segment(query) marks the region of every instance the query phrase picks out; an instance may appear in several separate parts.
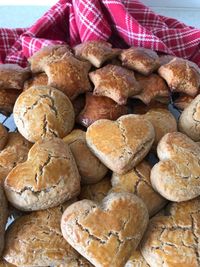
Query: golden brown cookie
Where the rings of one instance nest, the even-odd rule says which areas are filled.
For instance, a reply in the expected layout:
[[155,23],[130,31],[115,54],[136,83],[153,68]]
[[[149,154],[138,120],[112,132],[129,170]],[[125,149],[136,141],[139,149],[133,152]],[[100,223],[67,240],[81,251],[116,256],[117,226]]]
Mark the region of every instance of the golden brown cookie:
[[94,123],[88,127],[86,134],[86,140],[88,145],[91,150],[108,168],[117,173],[122,174],[126,173],[139,163],[146,156],[150,149],[154,141],[155,135],[154,129],[151,123],[143,118],[142,116],[136,115],[124,115],[116,121],[104,120],[99,120]]
[[5,146],[7,142],[8,138],[8,132],[4,126],[4,125],[0,123],[0,150],[2,150]]
[[111,185],[111,181],[110,177],[106,176],[106,177],[102,179],[102,180],[95,184],[91,184],[82,186],[81,188],[81,192],[79,196],[80,201],[81,200],[84,199],[88,199],[96,202],[100,202],[105,198],[112,186]]
[[124,50],[123,51],[120,56],[120,58],[122,62],[122,66],[124,66],[134,70],[144,75],[148,75],[152,73],[153,71],[157,70],[160,65],[159,60],[159,58],[156,52],[149,49],[144,48],[140,47],[131,47],[131,48]]
[[67,55],[59,59],[52,60],[48,62],[44,65],[44,70],[48,77],[48,85],[56,88],[63,92],[64,94],[68,96],[70,100],[71,100],[75,99],[78,95],[86,92],[90,90],[91,90],[91,85],[89,80],[88,73],[91,67],[90,63],[86,61],[82,61],[72,56]]
[[188,107],[191,102],[192,102],[195,97],[184,94],[182,94],[174,101],[173,102],[174,106],[179,109],[182,110],[183,110],[187,107]]
[[112,45],[109,43],[104,41],[98,40],[99,41],[94,40],[92,41],[87,41],[89,42],[82,43],[74,47],[75,55],[81,58],[82,59],[88,60],[89,62],[97,68],[101,67],[102,64],[106,61],[115,57],[119,55],[121,51],[120,49],[112,48]]
[[71,131],[74,125],[74,121],[75,117],[73,107],[69,99],[61,92],[54,88],[46,86],[36,86],[30,88],[21,94],[18,98],[15,104],[14,109],[14,119],[19,131],[25,138],[31,142],[35,142],[42,138],[54,136],[59,137],[63,137]]
[[76,259],[70,261],[70,263],[58,265],[57,267],[93,267],[95,266],[90,263],[90,262],[80,255],[78,256],[80,257],[74,258]]
[[0,89],[0,112],[5,115],[7,116],[11,113],[13,112],[13,108],[16,101],[21,92],[20,90],[8,89]]
[[200,141],[200,93],[198,96],[197,95],[188,106],[188,107],[184,109],[184,110],[179,118],[178,127],[180,132],[184,133],[185,134],[192,139],[197,142],[198,141]]
[[173,267],[177,266],[184,267],[199,267],[200,265],[199,253],[200,237],[200,223],[199,225],[200,217],[200,198],[196,198],[196,199],[185,202],[179,203],[174,203],[170,205],[166,211],[166,216],[156,216],[150,221],[149,226],[144,236],[141,246],[141,251],[145,259],[151,267],[164,267],[162,266]]
[[119,66],[109,64],[104,67],[98,70],[89,73],[90,78],[93,83],[94,83],[95,87],[93,92],[94,94],[95,95],[108,97],[112,99],[120,105],[122,105],[126,104],[128,97],[130,97],[137,94],[141,91],[141,89],[139,85],[135,79],[134,74],[132,71]]
[[172,132],[174,133],[169,133],[164,136],[159,143],[157,149],[157,153],[160,160],[157,164],[155,164],[151,171],[151,181],[153,188],[157,191],[164,197],[169,200],[178,202],[185,201],[192,199],[200,195],[200,148],[197,144],[184,134],[177,132]]
[[33,145],[28,154],[28,158],[26,162],[18,164],[8,175],[4,184],[5,192],[8,199],[11,204],[18,209],[27,211],[45,209],[59,205],[65,201],[74,197],[80,193],[80,178],[76,164],[69,148],[61,139],[55,138],[45,139],[39,141]]
[[1,257],[4,247],[4,237],[6,224],[7,220],[8,212],[7,207],[7,203],[4,193],[2,185],[0,183],[0,255]]
[[65,263],[70,265],[72,263],[76,263],[81,257],[65,240],[62,235],[60,227],[60,222],[63,211],[71,204],[73,203],[73,201],[69,201],[60,206],[42,211],[33,212],[28,215],[24,215],[13,222],[6,232],[6,244],[3,256],[9,262],[18,266],[57,266]]
[[141,74],[136,74],[135,76],[137,81],[138,81],[142,89],[142,90],[138,95],[134,95],[133,98],[139,99],[147,105],[154,101],[167,102],[168,104],[170,95],[169,94],[169,89],[167,85],[163,79],[158,75],[156,74],[152,74],[148,76],[140,75]]
[[114,101],[110,98],[102,96],[98,96],[91,94],[87,93],[89,94],[86,94],[86,102],[85,106],[78,116],[76,121],[82,125],[88,128],[91,124],[100,119],[104,119],[115,120],[119,118],[119,117],[128,113],[128,109],[127,107],[123,105],[119,105]]
[[48,78],[46,74],[44,73],[40,73],[38,74],[37,74],[30,79],[26,80],[28,81],[25,81],[24,85],[23,90],[24,91],[28,89],[33,86],[39,86],[37,85],[42,86],[40,85],[45,86],[48,84]]
[[124,265],[130,256],[133,250],[135,250],[139,243],[148,224],[148,212],[144,203],[135,195],[127,193],[111,193],[99,203],[88,200],[84,200],[74,203],[66,209],[62,217],[61,224],[61,229],[64,237],[76,250],[93,264],[97,266],[111,267],[110,266],[120,267]]
[[2,259],[1,261],[0,259],[0,267],[15,267],[15,265],[9,263]]
[[124,267],[150,267],[150,266],[146,261],[139,250],[134,250],[136,251],[132,252],[131,256],[127,262],[126,263]]
[[163,79],[165,79],[169,87],[172,92],[179,92],[194,96],[198,93],[198,89],[200,85],[200,71],[197,65],[194,63],[190,61],[179,58],[174,58],[174,59],[169,62],[169,63],[164,65],[159,68],[158,72]]
[[44,65],[48,62],[52,60],[59,59],[63,57],[63,55],[67,54],[71,55],[72,53],[70,47],[67,45],[50,45],[42,48],[32,55],[28,60],[31,66],[31,71],[34,73],[43,72],[44,70]]
[[0,64],[0,88],[3,89],[13,89],[22,90],[25,80],[29,78],[31,74],[29,69],[27,68],[23,68],[16,64]]
[[70,134],[63,138],[63,141],[67,144],[68,144],[71,150],[77,165],[81,178],[81,182],[84,184],[91,184],[96,183],[102,179],[106,174],[108,170],[107,167],[102,164],[99,160],[90,150],[87,145],[86,140],[86,134],[84,131],[74,129]]
[[157,146],[162,137],[167,133],[172,132],[176,132],[177,130],[177,123],[175,117],[166,109],[162,109],[156,108],[158,109],[150,109],[145,115],[144,113],[144,118],[150,121],[152,124],[154,128],[155,132],[155,139],[153,145],[153,149],[156,151]]
[[9,132],[8,135],[8,140],[6,145],[2,151],[0,153],[0,184],[3,183],[6,177],[11,170],[19,163],[26,161],[29,150],[31,148],[32,144],[28,142],[25,138],[18,133],[16,132]]
[[151,168],[150,164],[145,161],[142,161],[142,162],[127,173],[123,175],[119,175],[115,173],[113,173],[111,182],[112,186],[111,192],[126,192],[133,193],[142,199],[146,205],[149,212],[150,217],[154,215],[156,213],[166,204],[166,200],[162,197],[156,192],[154,190],[152,187],[150,180],[150,176]]

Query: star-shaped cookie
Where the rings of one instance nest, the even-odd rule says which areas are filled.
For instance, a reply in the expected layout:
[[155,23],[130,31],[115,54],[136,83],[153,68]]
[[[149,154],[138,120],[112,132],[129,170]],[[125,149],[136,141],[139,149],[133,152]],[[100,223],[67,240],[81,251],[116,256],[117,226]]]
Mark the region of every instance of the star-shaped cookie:
[[62,57],[62,58],[54,60],[47,62],[44,68],[44,70],[46,73],[48,77],[48,85],[49,85],[58,89],[62,91],[72,100],[74,99],[80,94],[90,90],[91,89],[91,85],[88,77],[88,73],[90,69],[91,65],[89,62],[79,60],[73,56],[67,54]]
[[122,62],[122,66],[124,66],[134,70],[144,75],[148,75],[152,73],[153,71],[157,70],[160,65],[159,58],[156,52],[142,47],[132,47],[130,48],[125,50],[121,53],[120,58]]
[[179,58],[174,58],[174,59],[169,62],[169,63],[164,65],[159,68],[158,72],[163,79],[165,79],[172,92],[181,92],[189,95],[194,96],[198,93],[198,89],[200,85],[200,70],[198,66],[194,63],[190,61]]
[[92,65],[93,65],[98,68],[106,61],[115,57],[119,55],[121,51],[120,49],[112,48],[112,46],[110,43],[103,41],[97,41],[93,40],[95,41],[89,41],[78,45],[74,47],[75,55],[83,59],[90,61]]
[[100,69],[90,73],[89,74],[91,80],[94,84],[95,86],[94,91],[94,95],[102,96],[106,96],[112,99],[120,105],[122,105],[126,104],[128,97],[130,97],[137,94],[141,91],[140,87],[138,83],[135,79],[134,72],[132,71],[119,66],[109,64],[104,67]]
[[133,98],[135,98],[139,99],[147,105],[153,101],[154,100],[160,100],[160,102],[164,102],[164,103],[169,101],[169,92],[168,87],[164,80],[158,75],[156,74],[152,74],[149,76],[145,76],[138,74],[135,75],[137,81],[138,81],[142,89],[141,93],[137,95],[134,95]]

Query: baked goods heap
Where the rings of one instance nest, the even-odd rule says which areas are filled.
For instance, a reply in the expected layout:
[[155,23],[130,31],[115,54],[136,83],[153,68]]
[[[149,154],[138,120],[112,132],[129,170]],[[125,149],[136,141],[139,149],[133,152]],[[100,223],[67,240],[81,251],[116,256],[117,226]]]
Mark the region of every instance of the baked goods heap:
[[[18,132],[8,133],[4,126],[0,125],[0,266],[8,266],[113,267],[162,267],[187,266],[200,267],[200,93],[200,71],[197,65],[189,61],[171,56],[160,56],[155,52],[148,49],[133,47],[123,50],[114,48],[106,41],[90,41],[71,48],[67,45],[55,45],[42,48],[29,59],[29,67],[24,69],[16,65],[5,64],[0,66],[0,109],[4,114],[13,113]],[[177,123],[174,106],[183,111]],[[10,225],[6,225],[8,216],[16,216],[20,218],[15,218]]]

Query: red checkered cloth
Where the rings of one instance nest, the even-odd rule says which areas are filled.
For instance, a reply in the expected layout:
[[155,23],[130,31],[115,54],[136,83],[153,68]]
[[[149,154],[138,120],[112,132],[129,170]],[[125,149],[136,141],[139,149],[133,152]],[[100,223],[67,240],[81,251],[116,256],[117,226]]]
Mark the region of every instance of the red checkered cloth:
[[158,15],[137,0],[60,0],[41,18],[31,27],[26,29],[0,29],[0,63],[17,63],[22,66],[26,66],[27,62],[27,58],[42,47],[51,44],[67,43],[73,46],[81,42],[89,40],[107,40],[117,47],[125,48],[131,46],[136,46],[148,48],[163,53],[170,54],[189,59],[195,62],[200,66],[200,30],[186,25],[174,19]]

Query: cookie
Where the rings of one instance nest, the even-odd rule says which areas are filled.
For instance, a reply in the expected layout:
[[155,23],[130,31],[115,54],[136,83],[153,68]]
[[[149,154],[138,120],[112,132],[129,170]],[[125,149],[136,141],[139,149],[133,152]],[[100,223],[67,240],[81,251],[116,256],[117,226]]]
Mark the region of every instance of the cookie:
[[139,250],[135,250],[137,251],[134,251],[129,259],[126,263],[124,267],[150,267],[150,266],[146,261]]
[[103,120],[99,120],[95,122],[87,128],[86,136],[86,140],[88,145],[91,150],[108,168],[117,173],[122,174],[126,173],[143,160],[151,148],[154,141],[155,133],[152,124],[141,116],[137,115],[125,115],[120,117],[117,121]]
[[165,79],[169,87],[172,92],[179,92],[194,96],[198,93],[198,89],[200,85],[200,71],[198,66],[194,63],[190,61],[179,58],[175,58],[172,60],[159,68],[158,72],[163,79]]
[[127,192],[132,193],[136,195],[142,199],[146,205],[149,213],[150,218],[151,217],[161,209],[167,202],[164,198],[157,193],[152,187],[150,180],[150,177],[151,167],[149,163],[145,161],[143,161],[135,167],[130,171],[127,173],[123,175],[119,175],[115,173],[113,173],[111,181],[112,187],[111,192]]
[[81,178],[81,182],[84,184],[91,184],[96,183],[102,179],[106,174],[108,170],[90,150],[87,145],[86,140],[86,134],[84,131],[74,129],[70,134],[63,138],[63,141],[67,144],[68,144],[71,150],[77,165]]
[[135,195],[127,193],[111,193],[98,204],[95,202],[88,200],[84,200],[74,203],[66,209],[62,217],[61,224],[61,229],[64,237],[70,245],[71,245],[82,255],[94,265],[107,267],[111,266],[120,267],[124,265],[132,253],[137,247],[148,224],[148,212],[143,202]]
[[61,139],[55,138],[44,139],[34,144],[28,154],[28,159],[23,163],[18,164],[7,176],[4,185],[6,195],[10,203],[15,207],[21,210],[27,211],[45,209],[59,205],[65,201],[74,197],[80,193],[80,179],[77,167],[74,159],[68,146]]
[[30,79],[26,80],[24,84],[23,91],[27,90],[28,89],[33,86],[47,86],[48,82],[48,78],[46,74],[44,73],[40,73],[35,75]]
[[156,52],[142,47],[132,47],[130,48],[122,51],[120,58],[122,62],[122,66],[124,66],[134,70],[144,75],[148,75],[152,73],[153,71],[157,70],[160,65],[159,58]]
[[157,149],[157,154],[160,160],[157,164],[154,165],[151,171],[151,181],[153,188],[161,194],[165,198],[169,200],[178,202],[185,201],[192,199],[200,195],[200,148],[197,144],[184,134],[177,132],[172,132],[174,133],[169,133],[164,136],[159,143]]
[[190,103],[194,100],[195,97],[184,94],[182,94],[177,98],[176,97],[175,101],[173,101],[173,105],[178,109],[183,110],[187,107],[188,107]]
[[0,123],[0,150],[2,150],[5,146],[7,142],[8,138],[8,132],[4,126],[4,125]]
[[11,224],[6,232],[6,244],[3,256],[6,260],[12,264],[19,266],[57,266],[61,264],[70,264],[78,261],[81,257],[65,240],[62,235],[60,227],[60,222],[63,211],[74,201],[69,201],[60,206],[42,211],[33,212],[27,215],[23,215]]
[[44,71],[44,67],[46,63],[53,60],[62,58],[65,54],[73,55],[72,54],[70,47],[67,45],[50,45],[48,46],[43,47],[32,55],[28,60],[30,64],[31,68],[31,71],[34,73],[39,73]]
[[1,257],[4,247],[4,237],[6,224],[7,220],[8,212],[7,207],[7,203],[4,193],[2,185],[0,183],[0,204],[1,202],[0,209],[0,255]]
[[166,266],[170,267],[175,266],[185,266],[198,267],[200,266],[199,251],[199,239],[200,203],[200,198],[196,198],[196,199],[185,202],[179,203],[174,203],[169,206],[164,215],[154,217],[150,222],[147,230],[145,233],[141,246],[141,251],[145,259],[151,267],[161,267]]
[[109,191],[112,187],[111,184],[111,180],[109,176],[107,176],[102,179],[102,180],[97,183],[93,184],[85,185],[81,187],[81,192],[78,198],[81,200],[84,199],[88,199],[96,202],[100,202],[105,198]]
[[177,130],[177,123],[175,117],[166,109],[157,108],[155,109],[150,109],[145,115],[144,113],[144,118],[150,121],[154,127],[155,133],[155,139],[152,147],[155,152],[157,147],[157,146],[162,137],[166,134],[172,132],[176,132]]
[[113,101],[111,98],[102,96],[97,96],[89,93],[87,94],[86,95],[86,103],[83,109],[80,113],[76,120],[77,122],[86,127],[89,127],[91,124],[100,119],[104,119],[115,120],[119,118],[119,117],[128,113],[128,109],[125,105],[120,105]]
[[57,137],[63,137],[67,135],[73,129],[75,117],[73,107],[69,99],[61,92],[54,88],[45,86],[36,86],[30,88],[21,94],[18,98],[15,104],[14,109],[14,120],[19,131],[25,138],[31,142],[35,142],[42,138],[46,138],[54,136]]
[[120,49],[112,48],[112,45],[109,43],[104,41],[98,40],[92,40],[94,41],[90,41],[79,44],[73,48],[76,56],[89,61],[89,62],[97,68],[101,67],[102,64],[106,61],[110,59],[114,58],[119,55],[121,50]]
[[181,114],[179,118],[178,125],[179,131],[185,134],[193,140],[197,142],[200,141],[200,93],[199,95],[195,97],[189,105],[184,110]]
[[1,89],[0,92],[0,112],[6,116],[7,116],[13,112],[13,108],[16,101],[16,100],[22,91],[21,90],[9,89]]
[[89,73],[89,76],[92,82],[94,83],[95,87],[93,93],[94,95],[101,96],[109,97],[110,98],[120,105],[125,105],[127,102],[128,97],[130,97],[137,94],[141,91],[141,89],[139,85],[135,79],[134,74],[132,71],[119,66],[109,64],[97,70]]

